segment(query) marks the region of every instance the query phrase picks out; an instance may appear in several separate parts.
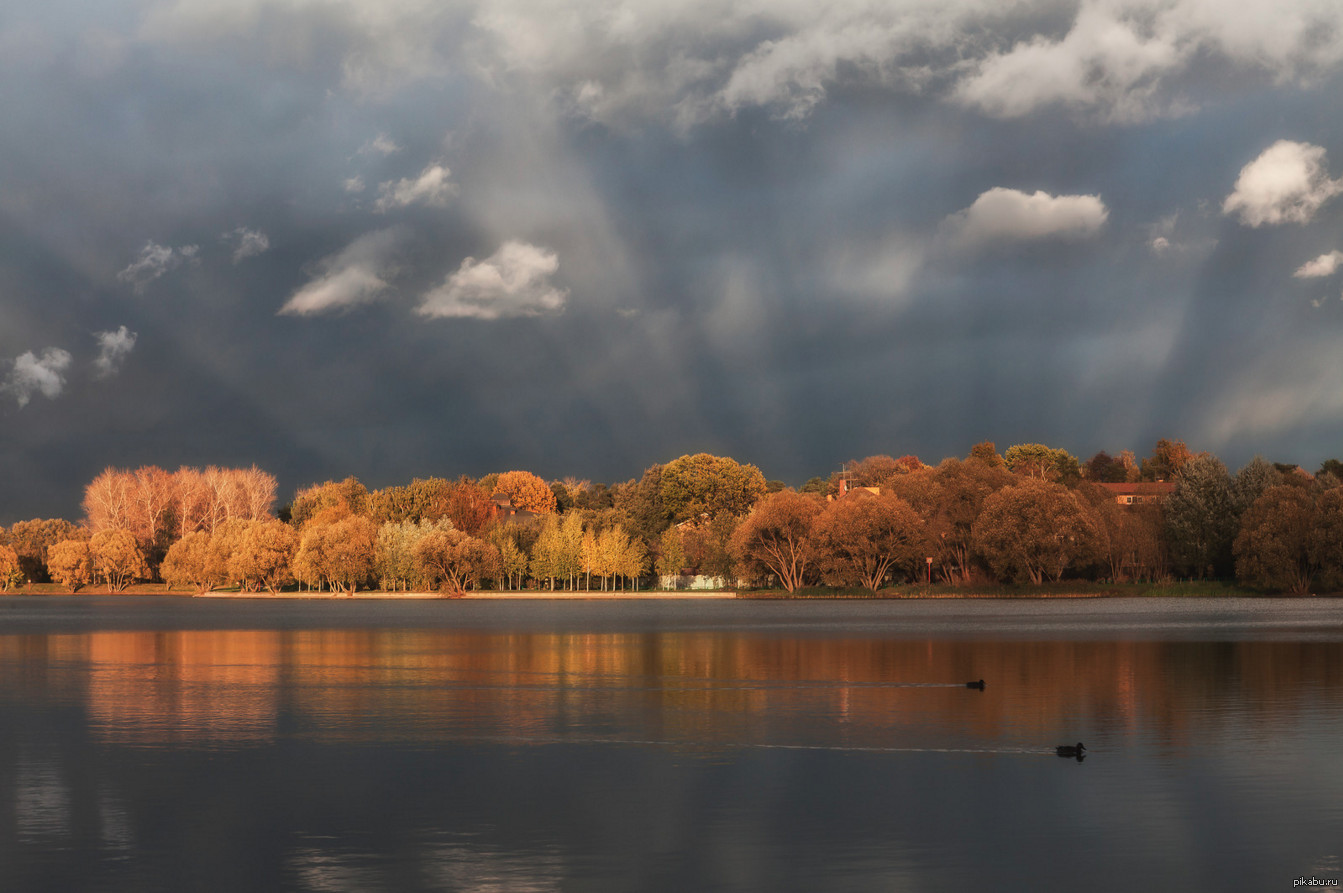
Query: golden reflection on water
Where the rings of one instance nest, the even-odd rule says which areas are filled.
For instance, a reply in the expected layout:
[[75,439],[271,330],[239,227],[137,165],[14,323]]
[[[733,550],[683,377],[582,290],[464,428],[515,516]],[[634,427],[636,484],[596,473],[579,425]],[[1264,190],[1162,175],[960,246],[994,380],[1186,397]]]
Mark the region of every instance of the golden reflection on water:
[[[144,745],[269,742],[283,732],[327,740],[432,741],[502,738],[540,742],[579,736],[706,744],[821,743],[853,746],[1043,742],[1087,724],[1111,736],[1150,735],[1175,744],[1226,719],[1217,705],[1234,700],[1235,721],[1272,729],[1323,708],[1336,711],[1343,699],[1343,647],[1328,643],[1017,642],[782,637],[717,631],[650,633],[494,633],[434,630],[187,631],[0,636],[0,662],[65,700],[84,703],[95,734],[103,741]],[[984,678],[986,692],[966,690],[964,682]]]

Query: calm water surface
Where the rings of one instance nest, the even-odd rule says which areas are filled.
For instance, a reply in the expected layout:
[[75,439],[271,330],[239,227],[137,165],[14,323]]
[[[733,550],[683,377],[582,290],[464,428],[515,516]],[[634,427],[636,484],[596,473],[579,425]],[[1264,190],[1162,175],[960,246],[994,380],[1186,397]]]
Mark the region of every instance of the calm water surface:
[[[1343,603],[1326,600],[957,602],[247,602],[82,597],[0,599],[0,889],[69,891],[1052,890],[1290,890],[1298,877],[1338,881],[1343,838]],[[1092,753],[1082,762],[1054,756],[1053,745],[1083,740]]]

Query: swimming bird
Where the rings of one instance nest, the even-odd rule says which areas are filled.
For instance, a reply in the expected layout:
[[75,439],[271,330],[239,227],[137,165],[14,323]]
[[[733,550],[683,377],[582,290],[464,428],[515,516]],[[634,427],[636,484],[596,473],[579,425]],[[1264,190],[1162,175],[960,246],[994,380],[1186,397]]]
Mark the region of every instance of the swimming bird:
[[1080,742],[1075,745],[1060,745],[1055,748],[1056,755],[1063,757],[1074,757],[1081,759],[1084,755],[1087,748]]
[[966,683],[966,687],[969,689],[977,689],[981,691],[985,690],[985,683],[983,679]]

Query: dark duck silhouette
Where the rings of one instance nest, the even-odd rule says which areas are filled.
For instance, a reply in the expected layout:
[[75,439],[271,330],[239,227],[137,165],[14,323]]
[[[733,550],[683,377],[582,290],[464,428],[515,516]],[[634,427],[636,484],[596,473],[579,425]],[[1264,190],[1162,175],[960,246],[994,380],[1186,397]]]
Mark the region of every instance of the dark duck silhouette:
[[976,689],[981,691],[985,690],[985,683],[983,679],[966,683],[966,687],[969,689]]
[[1084,757],[1086,750],[1085,746],[1080,742],[1075,745],[1060,745],[1055,748],[1056,755],[1062,757],[1074,757],[1080,760]]

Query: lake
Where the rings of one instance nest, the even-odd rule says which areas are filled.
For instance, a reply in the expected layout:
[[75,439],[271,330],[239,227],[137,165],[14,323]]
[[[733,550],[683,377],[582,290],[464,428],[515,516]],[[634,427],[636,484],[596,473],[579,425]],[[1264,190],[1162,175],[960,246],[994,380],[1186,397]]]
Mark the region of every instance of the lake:
[[[1300,877],[1338,883],[1343,840],[1343,600],[1056,600],[619,602],[472,602],[238,601],[82,596],[0,599],[0,889],[8,891],[596,891],[1289,890]],[[1054,746],[1083,741],[1085,760],[1057,757]]]

